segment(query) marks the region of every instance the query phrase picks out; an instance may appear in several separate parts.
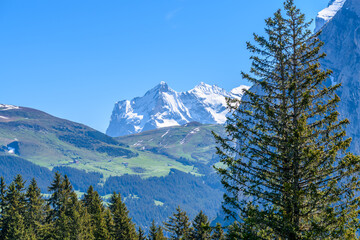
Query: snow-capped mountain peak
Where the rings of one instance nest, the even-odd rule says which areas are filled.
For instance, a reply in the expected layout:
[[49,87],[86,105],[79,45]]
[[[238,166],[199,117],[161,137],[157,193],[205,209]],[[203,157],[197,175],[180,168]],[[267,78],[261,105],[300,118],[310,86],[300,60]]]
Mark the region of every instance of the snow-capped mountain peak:
[[328,7],[319,12],[316,18],[315,24],[316,24],[315,30],[314,31],[316,32],[320,30],[326,23],[330,21],[343,6],[346,1],[347,0],[331,0],[328,5]]
[[163,81],[161,81],[157,86],[157,88],[161,90],[162,91],[168,91],[170,89],[167,83]]
[[145,95],[149,95],[154,94],[161,92],[169,92],[174,91],[166,84],[168,83],[166,83],[162,81],[163,82],[161,82],[153,88],[146,92]]
[[228,112],[226,106],[226,97],[241,99],[242,94],[240,89],[250,88],[246,86],[241,86],[229,92],[215,85],[210,85],[202,82],[187,92],[177,92],[170,88],[165,82],[162,82],[145,93],[144,97],[138,97],[131,100],[124,100],[116,103],[112,114],[110,124],[107,130],[107,134],[111,136],[120,136],[158,128],[180,125],[195,121],[206,124],[223,124],[226,120],[226,115]]

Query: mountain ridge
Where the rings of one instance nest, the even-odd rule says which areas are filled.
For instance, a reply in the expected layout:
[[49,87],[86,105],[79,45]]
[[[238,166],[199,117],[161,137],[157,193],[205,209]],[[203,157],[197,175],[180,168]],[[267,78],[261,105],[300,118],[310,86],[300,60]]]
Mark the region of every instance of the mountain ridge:
[[[33,177],[38,181],[43,193],[47,193],[47,189],[55,172],[66,174],[79,195],[85,192],[90,184],[106,200],[113,191],[120,192],[125,201],[134,221],[141,226],[149,226],[152,220],[163,222],[179,204],[193,218],[200,210],[204,210],[209,217],[214,218],[220,208],[222,192],[222,188],[219,179],[211,166],[219,160],[211,157],[214,153],[214,140],[211,135],[211,131],[223,132],[222,126],[203,125],[198,123],[190,123],[185,126],[163,128],[141,133],[140,136],[130,136],[121,142],[85,125],[52,116],[44,112],[35,109],[2,104],[0,108],[0,175],[5,177],[8,184],[19,173],[23,175],[28,184]],[[159,140],[174,144],[164,148],[158,145]],[[140,137],[143,142],[143,146],[133,144]],[[164,135],[164,131],[169,131],[168,136]],[[199,131],[193,132],[194,128],[199,128]]]
[[346,128],[347,136],[353,139],[350,150],[356,154],[360,154],[360,130],[359,126],[360,122],[360,39],[360,0],[346,0],[343,6],[326,25],[322,28],[322,32],[319,38],[325,43],[321,50],[328,55],[323,59],[320,62],[323,69],[331,69],[333,72],[331,79],[329,79],[328,84],[341,83],[342,85],[336,93],[341,99],[338,108],[341,119],[346,118],[350,120],[350,125]]
[[190,122],[196,121],[205,124],[223,124],[226,120],[226,116],[228,112],[226,106],[226,98],[236,98],[241,99],[244,90],[250,87],[242,85],[234,89],[229,92],[215,85],[209,85],[202,82],[189,91],[183,92],[177,92],[169,87],[165,82],[162,82],[145,93],[143,97],[137,97],[130,100],[123,100],[116,103],[113,110],[109,126],[105,133],[110,136],[115,137],[127,135],[164,127],[177,126],[183,125]]
[[[184,172],[191,172],[192,168],[165,156],[150,152],[139,151],[119,142],[112,138],[85,125],[52,116],[44,112],[35,109],[2,104],[0,107],[0,155],[14,156],[18,156],[43,167],[50,169],[61,166],[71,167],[89,172],[97,171],[103,174],[105,179],[111,176],[121,176],[125,174],[137,174],[143,177],[160,176],[166,176],[173,167]],[[143,168],[142,173],[137,170],[141,165]]]
[[323,26],[327,24],[336,14],[343,6],[346,1],[347,0],[330,0],[328,6],[319,12],[315,19],[315,28],[314,32],[317,32],[323,28]]

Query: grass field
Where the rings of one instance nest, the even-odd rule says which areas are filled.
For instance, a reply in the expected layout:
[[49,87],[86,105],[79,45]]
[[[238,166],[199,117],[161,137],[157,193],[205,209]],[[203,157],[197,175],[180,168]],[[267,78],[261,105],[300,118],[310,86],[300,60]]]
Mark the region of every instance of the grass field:
[[190,124],[183,126],[164,128],[118,138],[119,141],[130,146],[131,149],[140,150],[162,154],[174,159],[184,158],[190,161],[196,162],[200,162],[205,164],[215,157],[215,148],[216,144],[212,132],[213,131],[219,134],[224,134],[224,127],[221,125],[203,125],[196,123],[190,123]]

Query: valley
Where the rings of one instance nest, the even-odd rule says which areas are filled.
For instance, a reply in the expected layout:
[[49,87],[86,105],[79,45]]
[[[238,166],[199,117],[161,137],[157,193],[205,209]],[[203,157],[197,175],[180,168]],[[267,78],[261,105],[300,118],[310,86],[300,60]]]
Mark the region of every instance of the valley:
[[9,183],[16,174],[22,174],[25,180],[29,183],[34,176],[43,192],[47,194],[47,188],[55,172],[67,175],[80,197],[84,193],[89,185],[93,185],[96,190],[106,199],[113,191],[119,191],[123,196],[135,222],[146,226],[150,224],[153,219],[160,223],[175,209],[180,202],[183,208],[187,210],[190,216],[195,216],[200,209],[206,209],[206,213],[215,218],[220,208],[222,189],[220,181],[211,166],[218,161],[215,152],[215,142],[212,136],[212,131],[223,134],[223,125],[205,125],[195,122],[180,126],[158,129],[118,138],[112,138],[87,126],[55,117],[41,111],[29,108],[6,105],[0,105],[0,175],[5,177]]
[[[201,209],[213,220],[222,221],[223,215],[221,208],[224,191],[219,175],[215,172],[214,167],[221,165],[216,150],[217,145],[212,132],[226,137],[225,125],[229,114],[225,100],[229,98],[237,99],[240,103],[245,89],[254,92],[260,91],[260,85],[251,87],[242,85],[229,91],[215,85],[200,83],[191,90],[178,92],[170,88],[165,82],[161,82],[140,97],[116,102],[112,111],[109,124],[105,134],[85,125],[56,117],[32,108],[0,104],[0,176],[4,176],[8,185],[17,174],[21,174],[28,185],[33,177],[37,180],[43,196],[48,197],[48,187],[56,171],[67,176],[80,198],[91,184],[108,205],[110,195],[114,192],[120,192],[135,223],[140,226],[149,226],[153,220],[160,225],[180,205],[192,219]],[[340,114],[340,119],[348,118],[350,122],[346,134],[353,139],[350,150],[356,154],[360,154],[360,66],[359,62],[360,54],[358,29],[360,25],[360,7],[358,0],[332,0],[327,8],[320,12],[316,19],[316,31],[322,31],[319,37],[324,43],[323,50],[328,56],[319,62],[323,69],[332,69],[334,75],[325,81],[325,85],[329,87],[339,83],[343,84],[336,92],[342,100],[337,109]]]

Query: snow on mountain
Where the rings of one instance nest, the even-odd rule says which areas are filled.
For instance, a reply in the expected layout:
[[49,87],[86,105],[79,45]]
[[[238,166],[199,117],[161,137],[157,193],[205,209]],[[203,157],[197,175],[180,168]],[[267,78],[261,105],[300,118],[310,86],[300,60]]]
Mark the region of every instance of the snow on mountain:
[[346,129],[346,136],[352,138],[352,142],[350,151],[356,154],[360,154],[360,67],[360,0],[346,0],[343,6],[332,19],[331,21],[322,28],[322,32],[319,39],[325,43],[321,50],[328,55],[319,62],[323,69],[331,69],[333,72],[332,77],[328,80],[327,85],[341,83],[341,87],[337,90],[336,94],[340,97],[341,100],[338,105],[338,111],[340,115],[339,119],[347,118],[350,122]]
[[230,93],[235,97],[238,97],[236,98],[241,99],[244,93],[245,88],[246,90],[250,88],[249,87],[244,85],[242,85],[236,88],[232,89]]
[[316,24],[315,29],[314,31],[316,32],[320,30],[324,25],[332,19],[335,15],[343,6],[346,1],[347,0],[331,0],[329,3],[328,7],[319,12],[316,18],[315,23]]
[[0,104],[0,111],[4,111],[16,109],[20,109],[18,108],[20,107],[12,105]]
[[142,132],[142,131],[165,127],[182,125],[194,121],[206,124],[223,124],[226,120],[226,115],[228,112],[226,106],[226,97],[241,99],[244,89],[249,89],[249,86],[241,86],[229,92],[215,85],[209,85],[202,82],[194,88],[186,92],[177,92],[170,88],[165,82],[162,82],[152,89],[145,93],[144,97],[138,97],[131,100],[124,100],[116,103],[112,114],[109,126],[106,133],[111,136],[119,136]]

